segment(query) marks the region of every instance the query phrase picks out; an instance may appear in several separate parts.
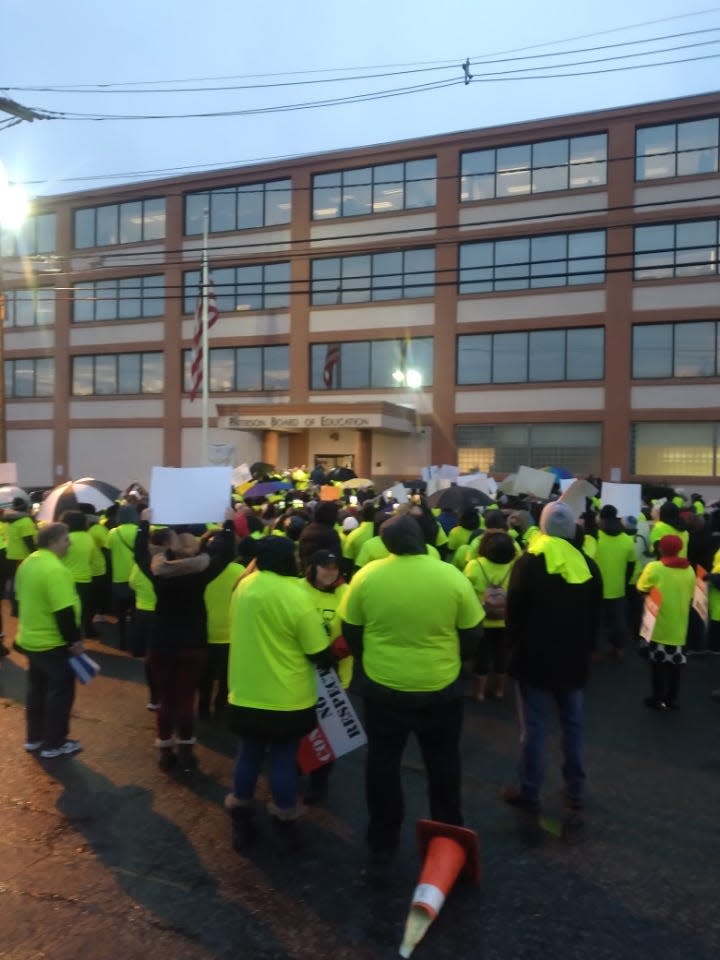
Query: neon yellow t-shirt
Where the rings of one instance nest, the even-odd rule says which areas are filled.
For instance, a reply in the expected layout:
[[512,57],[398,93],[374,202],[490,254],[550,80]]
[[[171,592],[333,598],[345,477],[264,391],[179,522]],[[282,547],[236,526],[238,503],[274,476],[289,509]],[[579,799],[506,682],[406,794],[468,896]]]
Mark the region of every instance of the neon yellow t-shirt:
[[[708,595],[709,615],[711,620],[716,621],[720,621],[720,589],[714,587],[708,583]],[[720,574],[720,549],[714,555],[711,573],[715,574]]]
[[[371,562],[379,559],[383,559],[389,556],[389,551],[383,542],[381,536],[378,535],[367,540],[360,550],[355,562],[356,567],[362,568]],[[440,556],[438,550],[432,545],[426,545],[427,554],[434,558],[439,560]]]
[[241,563],[231,562],[205,587],[204,598],[207,617],[207,638],[209,644],[230,644],[230,606],[232,593],[240,577],[244,572],[245,568]]
[[135,594],[135,605],[137,610],[149,612],[154,612],[157,604],[157,599],[155,590],[151,579],[134,563],[130,571],[128,582],[130,588]]
[[76,625],[80,624],[81,605],[71,572],[51,550],[39,549],[22,562],[17,571],[15,585],[19,606],[19,615],[17,643],[23,650],[38,652],[66,645],[60,633],[54,614],[70,606],[74,609]]
[[683,546],[679,554],[680,557],[687,558],[687,554],[689,539],[689,535],[688,531],[681,531],[664,522],[658,520],[652,527],[650,533],[650,544],[652,548],[663,536],[672,535],[677,536],[682,540]]
[[693,597],[696,577],[692,567],[682,568],[667,567],[660,561],[652,561],[642,570],[636,587],[640,592],[647,593],[653,587],[657,587],[662,595],[662,600],[652,636],[654,642],[672,646],[683,646],[686,638],[690,607]]
[[350,532],[343,542],[343,556],[348,559],[355,560],[361,548],[373,535],[374,525],[372,521],[362,521],[358,527]]
[[[513,560],[506,564],[495,563],[484,557],[478,557],[471,560],[465,567],[464,574],[470,581],[481,603],[484,594],[489,585],[500,586],[507,592],[511,570],[515,561]],[[505,621],[486,618],[483,626],[492,627],[505,627]]]
[[96,550],[95,543],[88,531],[73,531],[69,533],[70,546],[62,562],[70,571],[76,583],[91,583],[93,574],[92,570],[93,556]]
[[138,530],[137,524],[129,523],[117,526],[110,531],[108,541],[111,557],[112,583],[127,583],[131,568],[134,562],[134,545]]
[[229,691],[228,700],[231,705],[267,710],[292,711],[312,707],[316,701],[316,674],[306,655],[320,652],[328,646],[328,641],[314,605],[297,580],[267,571],[256,571],[243,579],[233,593],[231,604],[231,634],[228,679]]
[[[330,644],[338,637],[342,635],[342,621],[338,613],[339,605],[342,597],[349,587],[346,583],[341,584],[332,592],[320,590],[304,578],[300,583],[313,602],[319,615]],[[338,662],[337,671],[343,687],[347,689],[352,678],[353,658],[349,655]]]
[[452,528],[452,529],[447,536],[448,551],[454,552],[460,547],[467,544],[473,531],[459,525]]
[[483,621],[485,615],[469,580],[451,565],[437,562],[427,555],[391,555],[365,567],[356,574],[340,604],[340,615],[345,622],[363,627],[363,669],[370,679],[384,686],[401,691],[431,692],[445,688],[457,678],[461,663],[457,630],[471,628]]
[[35,543],[36,539],[36,527],[34,522],[30,516],[22,516],[15,520],[7,523],[7,550],[6,555],[8,560],[23,560],[31,553],[24,541],[26,537],[31,537]]
[[93,561],[93,576],[101,576],[105,574],[107,569],[107,563],[105,555],[103,551],[108,548],[108,542],[109,532],[104,524],[100,523],[94,523],[87,531],[93,539],[96,548],[96,552]]
[[621,533],[613,537],[602,530],[598,532],[597,549],[595,559],[602,575],[604,599],[617,599],[625,596],[626,590],[626,575],[628,563],[635,565],[636,559],[634,541],[627,533]]

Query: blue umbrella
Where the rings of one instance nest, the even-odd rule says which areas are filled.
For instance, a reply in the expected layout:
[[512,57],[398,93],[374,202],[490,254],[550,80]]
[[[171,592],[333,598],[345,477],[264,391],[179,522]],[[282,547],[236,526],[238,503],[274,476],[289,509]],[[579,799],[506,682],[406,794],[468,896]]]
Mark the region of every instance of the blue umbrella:
[[245,499],[249,498],[266,496],[284,490],[288,490],[293,488],[292,483],[285,481],[267,481],[258,483],[243,492],[243,496]]
[[575,474],[565,468],[558,466],[550,466],[542,468],[542,469],[553,474],[557,480],[570,479],[574,479]]

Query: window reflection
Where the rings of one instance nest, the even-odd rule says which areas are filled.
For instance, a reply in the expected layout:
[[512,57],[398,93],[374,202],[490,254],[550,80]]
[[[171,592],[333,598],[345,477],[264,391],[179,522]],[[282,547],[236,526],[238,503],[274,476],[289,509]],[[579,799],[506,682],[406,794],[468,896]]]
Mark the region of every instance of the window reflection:
[[436,158],[423,159],[350,169],[331,173],[313,175],[313,219],[318,220],[365,215],[434,206],[436,202]]

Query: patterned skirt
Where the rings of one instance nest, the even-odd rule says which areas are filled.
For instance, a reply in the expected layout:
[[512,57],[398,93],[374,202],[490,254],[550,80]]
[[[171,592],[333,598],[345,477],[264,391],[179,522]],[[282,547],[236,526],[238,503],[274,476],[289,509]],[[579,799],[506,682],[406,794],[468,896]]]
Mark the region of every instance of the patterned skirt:
[[658,643],[651,641],[643,644],[646,649],[645,655],[650,662],[659,663],[665,662],[680,665],[687,663],[687,659],[682,646],[668,645]]

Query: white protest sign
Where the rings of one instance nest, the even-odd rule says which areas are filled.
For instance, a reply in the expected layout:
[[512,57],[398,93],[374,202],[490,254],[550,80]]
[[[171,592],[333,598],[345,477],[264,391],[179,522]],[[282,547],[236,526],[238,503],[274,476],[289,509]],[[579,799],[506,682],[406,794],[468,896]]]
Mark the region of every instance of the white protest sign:
[[496,481],[492,476],[487,478],[488,492],[489,494],[494,500],[496,496],[498,491],[498,485]]
[[641,637],[649,643],[652,639],[656,621],[662,602],[662,593],[654,586],[646,596],[644,606],[643,615],[639,632]]
[[17,464],[13,462],[6,462],[4,463],[0,463],[0,484],[5,485],[17,485]]
[[385,491],[384,491],[383,495],[386,500],[392,499],[401,504],[407,503],[408,499],[408,491],[404,484],[399,481]]
[[232,481],[234,486],[239,486],[252,479],[252,476],[249,467],[246,462],[235,467],[232,472]]
[[583,479],[577,479],[572,482],[562,494],[559,500],[567,505],[572,511],[577,520],[585,511],[586,503],[586,498],[597,496],[597,490],[594,485]]
[[488,495],[492,495],[486,474],[478,472],[468,475],[458,476],[456,482],[457,486],[471,488],[482,492]]
[[455,482],[460,473],[459,467],[450,465],[444,464],[439,468],[438,475],[438,479],[447,480],[451,482]]
[[230,492],[232,484],[232,468],[228,466],[181,468],[159,467],[152,467],[150,490],[150,505],[152,512],[152,522],[158,524],[200,524],[222,521],[230,503]]
[[576,478],[571,478],[567,479],[561,478],[559,482],[561,494],[564,494],[570,487],[574,483]]
[[700,564],[696,568],[696,580],[693,599],[692,606],[705,623],[708,618],[708,584],[704,579],[707,572]]
[[302,739],[298,750],[297,761],[303,773],[307,773],[367,743],[367,737],[350,701],[334,669],[320,670],[316,669],[318,702],[316,710],[318,726],[309,734]]
[[640,484],[629,484],[615,483],[603,481],[601,488],[601,498],[603,506],[610,505],[616,507],[618,517],[625,517],[632,516],[637,518],[640,514],[642,501]]
[[514,495],[516,489],[515,486],[515,482],[517,478],[516,474],[513,473],[508,475],[505,479],[498,484],[497,489],[502,493],[510,495]]
[[525,466],[520,466],[515,481],[515,492],[518,494],[525,494],[532,495],[540,499],[547,499],[550,495],[553,486],[555,482],[555,475],[549,472]]

